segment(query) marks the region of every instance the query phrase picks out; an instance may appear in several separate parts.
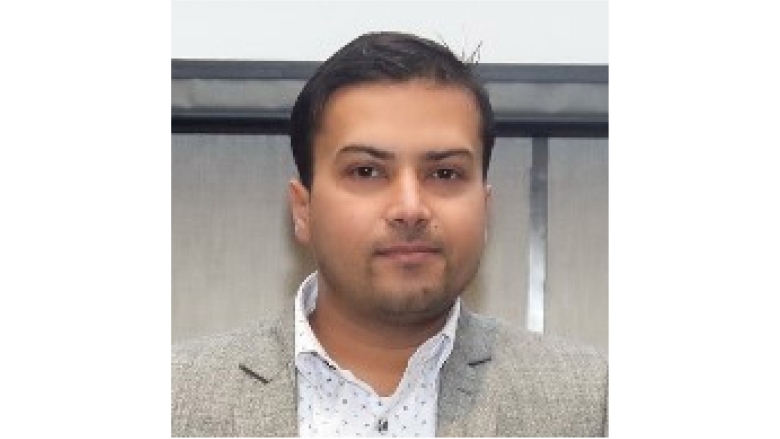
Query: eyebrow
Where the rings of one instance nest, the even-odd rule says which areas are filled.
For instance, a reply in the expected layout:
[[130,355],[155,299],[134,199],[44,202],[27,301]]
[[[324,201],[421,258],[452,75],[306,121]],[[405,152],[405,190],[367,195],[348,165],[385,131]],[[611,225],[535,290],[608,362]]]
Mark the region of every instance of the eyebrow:
[[[387,150],[372,146],[363,144],[351,144],[342,148],[338,151],[337,155],[347,154],[351,153],[356,154],[367,154],[375,158],[383,160],[390,160],[394,159],[396,155],[392,152]],[[425,161],[440,161],[455,156],[464,156],[468,159],[473,160],[474,156],[471,150],[464,148],[452,148],[440,150],[428,151],[423,154]]]
[[450,157],[457,156],[464,156],[469,159],[473,159],[473,154],[471,150],[463,148],[455,148],[451,149],[437,151],[429,151],[424,154],[425,159],[429,161],[439,161]]
[[386,160],[390,160],[394,158],[395,154],[389,151],[385,150],[375,147],[367,145],[359,144],[353,144],[345,146],[338,151],[337,155],[341,155],[351,153],[362,153],[367,154],[378,159]]

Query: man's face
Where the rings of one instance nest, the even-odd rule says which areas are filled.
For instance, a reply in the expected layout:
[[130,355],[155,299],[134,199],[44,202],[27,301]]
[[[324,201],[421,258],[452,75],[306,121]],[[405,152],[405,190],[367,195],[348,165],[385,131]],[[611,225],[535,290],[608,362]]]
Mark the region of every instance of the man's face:
[[489,189],[482,176],[482,149],[479,127],[480,116],[473,96],[466,89],[418,80],[400,83],[375,83],[342,88],[331,96],[324,110],[320,128],[314,139],[314,167],[312,188],[309,193],[297,180],[291,183],[290,196],[298,240],[310,246],[318,265],[320,293],[343,309],[361,316],[399,324],[419,322],[438,317],[447,312],[454,301],[476,274],[484,245]]

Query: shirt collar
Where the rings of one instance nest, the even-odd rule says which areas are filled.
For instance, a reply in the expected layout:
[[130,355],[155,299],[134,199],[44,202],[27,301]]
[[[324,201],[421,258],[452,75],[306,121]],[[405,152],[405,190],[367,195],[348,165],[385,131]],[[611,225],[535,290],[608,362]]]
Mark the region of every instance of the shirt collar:
[[[303,353],[314,352],[318,354],[335,368],[336,364],[330,358],[322,347],[312,330],[307,317],[316,307],[316,300],[318,292],[317,271],[315,271],[302,282],[296,294],[295,305],[295,357]],[[436,338],[443,335],[448,342],[442,362],[448,357],[455,339],[458,321],[461,310],[461,300],[459,297],[453,306],[442,330],[431,338]]]

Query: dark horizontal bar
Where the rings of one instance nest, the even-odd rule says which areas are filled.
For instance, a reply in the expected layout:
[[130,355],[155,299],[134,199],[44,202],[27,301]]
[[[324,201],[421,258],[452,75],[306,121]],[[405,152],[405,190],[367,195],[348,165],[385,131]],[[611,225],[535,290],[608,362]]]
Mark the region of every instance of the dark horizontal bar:
[[535,137],[558,138],[608,138],[608,122],[596,121],[579,121],[575,122],[553,121],[497,121],[496,126],[496,133],[497,137]]
[[[238,80],[274,80],[279,79],[308,80],[321,62],[307,61],[259,61],[237,60],[194,60],[172,59],[172,79],[215,79]],[[559,83],[589,83],[604,84],[608,83],[608,65],[569,65],[547,64],[509,64],[488,63],[476,65],[475,71],[483,82]]]
[[180,116],[172,115],[172,134],[183,134],[194,133],[203,134],[257,134],[272,135],[289,133],[289,118],[238,116],[227,117],[218,115],[196,115]]
[[[274,135],[289,134],[289,118],[287,114],[272,114],[201,112],[195,113],[180,113],[172,114],[172,133],[177,134],[195,133],[204,134],[257,134]],[[536,116],[513,115],[515,116],[497,116],[495,127],[497,137],[583,137],[604,138],[608,137],[608,117],[590,117],[570,116],[541,118]]]
[[172,79],[220,79],[249,80],[256,79],[273,80],[278,79],[307,80],[321,63],[312,61],[256,61],[234,60],[190,60],[172,59]]

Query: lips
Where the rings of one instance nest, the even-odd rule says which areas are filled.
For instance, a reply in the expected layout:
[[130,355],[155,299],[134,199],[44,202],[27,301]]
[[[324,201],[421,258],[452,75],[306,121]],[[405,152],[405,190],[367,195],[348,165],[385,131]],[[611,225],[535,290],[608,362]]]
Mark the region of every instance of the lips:
[[376,255],[380,257],[405,263],[417,263],[422,262],[431,257],[439,255],[441,252],[440,248],[429,244],[407,243],[401,243],[381,247],[376,251]]

